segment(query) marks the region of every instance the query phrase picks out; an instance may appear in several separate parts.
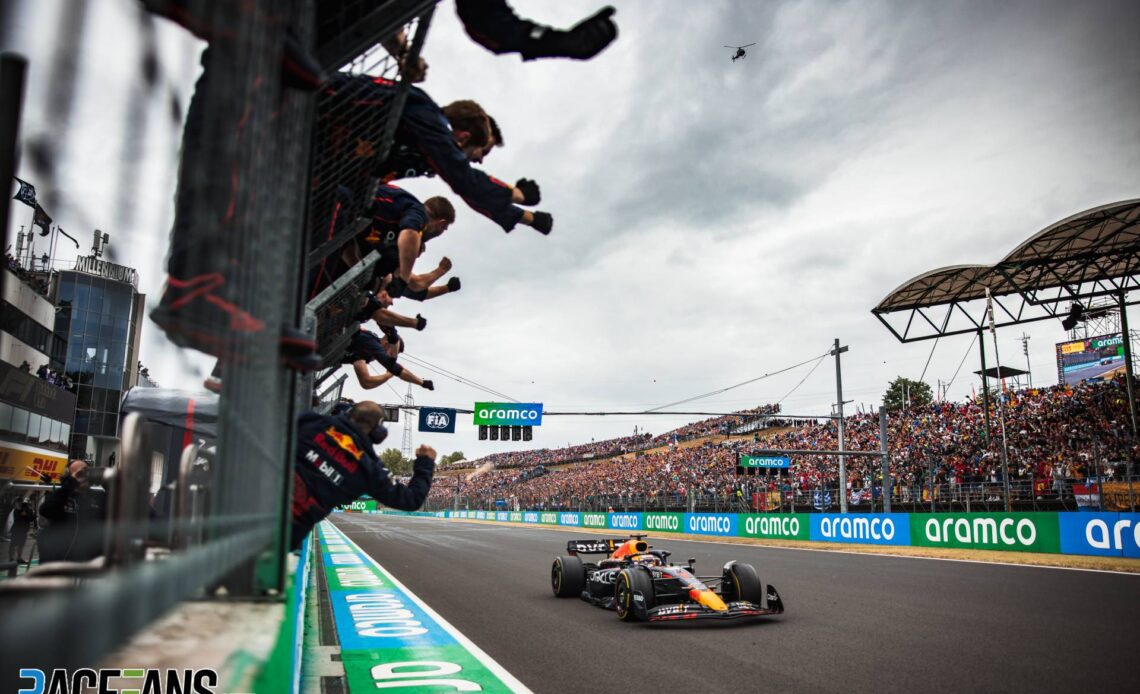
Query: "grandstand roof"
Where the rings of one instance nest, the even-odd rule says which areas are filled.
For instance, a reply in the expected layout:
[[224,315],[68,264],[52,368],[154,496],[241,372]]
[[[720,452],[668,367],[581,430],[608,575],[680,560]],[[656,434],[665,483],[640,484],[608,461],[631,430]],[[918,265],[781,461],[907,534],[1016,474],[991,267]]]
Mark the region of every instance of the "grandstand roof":
[[[871,311],[903,342],[978,331],[985,325],[985,307],[970,309],[963,304],[985,299],[987,287],[995,300],[995,324],[1004,326],[1060,317],[1068,308],[1060,305],[1065,302],[1082,301],[1099,296],[1117,295],[1122,291],[1140,288],[1140,199],[1132,199],[1096,207],[1056,222],[1029,238],[995,265],[954,265],[923,273],[893,290]],[[901,333],[897,324],[904,314],[908,314]]]
[[[985,372],[986,376],[991,379],[996,379],[1013,378],[1027,374],[1030,372],[1013,367],[1004,366],[986,368]],[[981,369],[973,372],[977,375],[983,375]]]

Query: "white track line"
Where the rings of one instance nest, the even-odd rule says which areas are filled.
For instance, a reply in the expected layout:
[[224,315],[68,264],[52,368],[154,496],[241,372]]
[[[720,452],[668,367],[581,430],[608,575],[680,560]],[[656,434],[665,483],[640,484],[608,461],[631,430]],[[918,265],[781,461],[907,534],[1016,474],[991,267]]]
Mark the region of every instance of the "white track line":
[[389,571],[385,569],[370,555],[366,552],[342,531],[334,525],[330,523],[335,531],[354,547],[378,569],[383,572],[394,585],[405,594],[446,631],[452,636],[476,658],[514,692],[521,694],[533,694],[530,690],[456,628],[435,611],[425,602],[404,585]]

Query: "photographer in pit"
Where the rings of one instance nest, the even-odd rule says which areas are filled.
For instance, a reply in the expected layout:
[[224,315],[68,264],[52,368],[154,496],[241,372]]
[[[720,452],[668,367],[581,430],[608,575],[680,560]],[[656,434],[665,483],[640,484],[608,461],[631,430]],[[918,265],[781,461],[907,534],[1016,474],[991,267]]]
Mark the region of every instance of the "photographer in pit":
[[377,403],[365,401],[354,405],[341,415],[327,416],[309,412],[301,415],[298,424],[298,441],[294,469],[292,548],[297,549],[309,531],[335,508],[368,494],[382,504],[398,510],[413,511],[421,507],[430,490],[437,452],[428,445],[421,445],[416,451],[412,477],[406,485],[394,481],[391,473],[381,462],[373,448],[384,441],[388,432],[381,422],[383,412]]
[[61,478],[59,486],[49,492],[39,509],[39,515],[48,522],[39,532],[38,544],[41,564],[57,561],[87,561],[103,554],[104,534],[104,525],[106,517],[106,494],[104,490],[91,488],[87,463],[81,460],[73,460]]

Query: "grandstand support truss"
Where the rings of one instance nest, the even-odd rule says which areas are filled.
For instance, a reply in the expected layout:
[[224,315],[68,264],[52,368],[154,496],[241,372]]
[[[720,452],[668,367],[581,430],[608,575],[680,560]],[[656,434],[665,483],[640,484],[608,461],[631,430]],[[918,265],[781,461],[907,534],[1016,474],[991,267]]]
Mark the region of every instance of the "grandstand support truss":
[[[1126,307],[1140,303],[1140,298],[1129,299],[1128,292],[1140,289],[1140,199],[1130,199],[1086,210],[1051,225],[1029,238],[996,264],[948,266],[919,275],[892,291],[871,312],[899,341],[906,343],[970,333],[981,334],[987,326],[987,291],[994,305],[993,325],[996,329],[1050,319],[1063,320],[1068,312],[1068,303],[1113,298],[1121,314],[1123,332],[1127,334]],[[1131,340],[1125,340],[1125,364],[1134,435],[1137,431]],[[989,409],[984,346],[981,346],[983,394],[986,399],[986,431],[989,438]]]
[[[1111,296],[1119,305],[1119,295],[1140,288],[1140,198],[1096,207],[1056,223],[1039,232],[993,266],[967,265],[945,267],[919,275],[892,291],[871,311],[897,339],[905,343],[975,332],[986,326],[985,292],[988,287],[995,303],[995,324],[998,328],[1050,319],[1064,319],[1068,302]],[[1124,305],[1139,303],[1139,298]]]

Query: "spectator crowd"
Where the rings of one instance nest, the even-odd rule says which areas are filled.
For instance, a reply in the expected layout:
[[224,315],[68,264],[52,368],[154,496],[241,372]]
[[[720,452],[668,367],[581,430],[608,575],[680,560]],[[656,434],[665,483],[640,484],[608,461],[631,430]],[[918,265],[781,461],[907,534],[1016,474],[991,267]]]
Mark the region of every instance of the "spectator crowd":
[[43,296],[47,297],[49,293],[49,287],[47,282],[40,277],[26,270],[20,262],[13,256],[9,253],[6,253],[6,266],[8,270],[17,276],[17,278]]
[[[838,462],[833,456],[793,455],[789,472],[759,477],[740,477],[735,469],[740,455],[760,447],[759,435],[705,443],[689,448],[673,447],[641,455],[609,458],[553,470],[550,474],[523,480],[515,470],[494,470],[457,484],[440,483],[431,496],[442,506],[457,492],[478,505],[501,499],[521,508],[570,508],[599,499],[667,499],[679,502],[692,496],[733,500],[759,489],[784,492],[799,500],[821,489],[838,490]],[[1065,482],[1101,474],[1107,479],[1124,476],[1123,464],[1140,458],[1140,448],[1131,433],[1127,395],[1122,378],[1106,382],[1023,390],[1003,396],[1009,483],[1040,497],[1060,493]],[[888,414],[889,467],[895,500],[918,503],[931,485],[947,493],[1004,481],[998,413],[992,410],[988,441],[984,413],[980,398],[959,402],[937,402]],[[764,438],[764,448],[799,450],[837,450],[838,442],[835,422],[785,428]],[[871,498],[873,489],[882,487],[879,458],[847,457],[847,492],[856,503]],[[867,413],[845,419],[846,450],[879,450],[879,416]],[[683,427],[686,433],[724,431],[719,417]],[[545,458],[566,461],[568,448],[542,452]]]
[[766,423],[767,419],[760,420],[757,415],[779,414],[780,408],[779,404],[770,404],[688,424],[656,436],[644,433],[553,449],[546,448],[533,450],[496,453],[478,459],[459,461],[447,469],[474,469],[490,463],[497,469],[508,469],[528,467],[539,465],[560,465],[610,457],[669,445],[711,435],[728,435],[744,424],[753,421],[762,421]]

